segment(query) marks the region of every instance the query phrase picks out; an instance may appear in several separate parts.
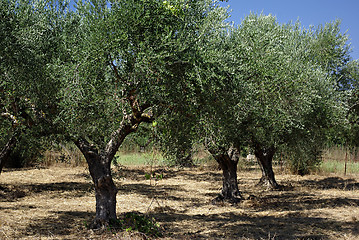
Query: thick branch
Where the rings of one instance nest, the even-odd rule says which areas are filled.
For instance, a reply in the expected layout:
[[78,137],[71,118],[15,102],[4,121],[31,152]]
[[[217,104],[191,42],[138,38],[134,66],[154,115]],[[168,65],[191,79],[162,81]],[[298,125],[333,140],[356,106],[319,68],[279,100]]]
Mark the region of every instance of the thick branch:
[[118,150],[118,149],[124,140],[127,135],[131,133],[136,131],[139,123],[132,118],[135,118],[131,115],[126,115],[128,116],[124,116],[122,120],[118,129],[112,133],[110,140],[107,144],[105,149],[105,153],[108,159],[112,159],[115,155]]
[[89,155],[98,155],[98,151],[95,146],[91,145],[86,139],[80,137],[80,138],[77,139],[73,141],[77,147],[78,147],[85,157],[86,159],[88,156]]
[[122,120],[118,129],[112,133],[110,140],[107,144],[105,149],[105,153],[109,159],[112,159],[116,153],[118,149],[126,137],[128,135],[133,132],[137,131],[137,129],[140,123],[145,122],[150,123],[154,121],[154,117],[152,112],[150,111],[146,113],[143,112],[146,108],[143,107],[141,111],[137,111],[132,114],[124,116]]

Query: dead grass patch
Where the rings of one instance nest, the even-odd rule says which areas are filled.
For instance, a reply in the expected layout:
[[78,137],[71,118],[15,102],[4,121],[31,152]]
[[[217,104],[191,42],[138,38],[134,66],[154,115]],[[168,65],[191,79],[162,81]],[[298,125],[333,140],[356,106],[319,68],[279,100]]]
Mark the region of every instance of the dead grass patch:
[[[354,175],[345,177],[312,175],[303,177],[282,174],[277,176],[278,182],[285,187],[279,191],[269,191],[256,185],[260,175],[259,171],[239,172],[239,184],[245,200],[236,205],[226,204],[212,206],[211,201],[221,190],[221,175],[220,171],[203,168],[186,168],[181,170],[173,168],[128,167],[114,169],[114,178],[119,190],[117,197],[117,210],[119,214],[135,211],[153,216],[166,231],[164,239],[359,239],[359,177]],[[99,232],[90,231],[85,227],[94,217],[95,201],[91,180],[85,167],[68,168],[62,167],[52,167],[48,169],[28,169],[17,171],[7,170],[0,175],[0,239],[144,239],[141,234],[130,232],[112,233],[106,230]],[[153,171],[163,174],[163,180],[146,180],[145,173]]]

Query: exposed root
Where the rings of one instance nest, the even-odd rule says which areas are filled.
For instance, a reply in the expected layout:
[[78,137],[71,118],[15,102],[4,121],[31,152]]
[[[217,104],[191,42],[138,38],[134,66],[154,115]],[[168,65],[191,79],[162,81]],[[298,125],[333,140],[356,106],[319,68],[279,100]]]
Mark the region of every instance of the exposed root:
[[275,181],[269,181],[271,180],[261,178],[259,182],[255,185],[259,186],[264,187],[269,190],[280,190],[284,187],[280,185]]
[[218,195],[218,196],[211,201],[213,205],[223,205],[225,201],[226,202],[232,204],[237,204],[243,200],[243,197],[241,195],[237,196],[225,197],[221,194]]

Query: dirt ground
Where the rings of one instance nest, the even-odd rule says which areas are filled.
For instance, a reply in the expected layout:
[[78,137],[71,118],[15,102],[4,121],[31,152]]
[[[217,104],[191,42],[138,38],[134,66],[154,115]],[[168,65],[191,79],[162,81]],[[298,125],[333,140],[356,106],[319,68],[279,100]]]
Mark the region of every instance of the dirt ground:
[[[170,168],[156,170],[164,175],[163,179],[158,181],[144,179],[146,174],[151,170],[147,167],[129,167],[115,170],[114,174],[119,191],[117,197],[117,208],[118,214],[135,211],[148,214],[155,218],[165,230],[165,239],[359,239],[359,176],[326,176],[312,175],[303,177],[281,174],[277,174],[277,181],[284,186],[284,190],[276,191],[266,190],[256,185],[260,176],[258,171],[239,172],[239,184],[245,200],[235,206],[228,203],[220,205],[212,205],[211,200],[216,197],[221,188],[221,175],[220,171],[197,168],[179,170]],[[140,235],[132,233],[111,233],[107,231],[98,232],[86,229],[86,225],[94,218],[95,202],[94,193],[88,171],[83,167],[72,168],[68,167],[52,167],[47,169],[5,170],[0,176],[0,239],[138,239]]]

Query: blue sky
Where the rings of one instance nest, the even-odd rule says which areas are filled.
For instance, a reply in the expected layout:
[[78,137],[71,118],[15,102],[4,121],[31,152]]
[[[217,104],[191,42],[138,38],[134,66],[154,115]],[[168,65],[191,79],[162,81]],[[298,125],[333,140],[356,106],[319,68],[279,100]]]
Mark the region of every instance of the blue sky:
[[299,20],[303,26],[308,27],[312,25],[316,26],[322,24],[338,19],[342,21],[341,26],[342,32],[348,30],[351,46],[354,49],[351,55],[353,59],[359,59],[359,0],[342,0],[338,1],[330,0],[261,0],[249,0],[245,1],[235,0],[230,0],[223,5],[229,5],[232,11],[230,20],[237,24],[239,24],[243,18],[251,12],[269,14],[275,15],[280,23],[286,23],[293,21]]

